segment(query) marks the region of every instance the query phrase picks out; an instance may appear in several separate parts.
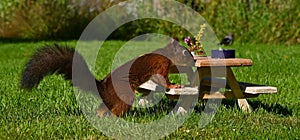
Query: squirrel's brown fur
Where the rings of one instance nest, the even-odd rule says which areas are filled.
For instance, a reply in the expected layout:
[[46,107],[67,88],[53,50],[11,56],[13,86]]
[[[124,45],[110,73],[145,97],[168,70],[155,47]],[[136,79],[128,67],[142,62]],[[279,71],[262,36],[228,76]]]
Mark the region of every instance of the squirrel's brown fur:
[[[26,66],[23,72],[21,82],[21,88],[30,89],[39,84],[43,77],[49,74],[55,74],[53,73],[63,74],[67,80],[73,80],[73,84],[84,90],[99,93],[104,103],[99,106],[98,115],[101,116],[112,113],[119,116],[126,112],[130,109],[135,97],[134,91],[138,89],[140,85],[147,81],[151,78],[159,84],[167,88],[180,88],[182,85],[175,85],[171,84],[168,78],[168,70],[175,65],[193,65],[193,58],[186,48],[185,48],[176,41],[172,40],[167,46],[136,58],[124,64],[113,71],[100,81],[96,80],[89,70],[87,65],[81,55],[77,53],[74,49],[66,47],[61,47],[55,43],[54,46],[47,46],[37,51],[29,61]],[[72,71],[72,65],[76,65],[76,68]]]

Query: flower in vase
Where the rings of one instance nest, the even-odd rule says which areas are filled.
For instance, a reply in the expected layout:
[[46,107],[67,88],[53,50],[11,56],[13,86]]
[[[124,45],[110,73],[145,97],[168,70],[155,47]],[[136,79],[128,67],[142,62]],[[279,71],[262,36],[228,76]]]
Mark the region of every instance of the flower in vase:
[[189,46],[190,47],[189,50],[190,52],[194,52],[199,55],[203,55],[204,53],[203,49],[203,45],[201,43],[201,39],[204,33],[205,27],[206,29],[206,24],[203,24],[200,26],[200,30],[196,36],[192,39],[191,38],[189,35],[188,37],[184,39],[185,44]]
[[190,42],[191,44],[191,39],[189,35],[188,37],[184,39],[185,44],[188,44],[186,45],[191,46]]

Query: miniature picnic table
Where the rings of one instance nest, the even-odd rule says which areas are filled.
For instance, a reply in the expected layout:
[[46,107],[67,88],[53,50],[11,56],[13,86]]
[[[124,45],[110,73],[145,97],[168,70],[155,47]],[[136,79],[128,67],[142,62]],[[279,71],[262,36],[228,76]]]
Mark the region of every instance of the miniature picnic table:
[[[170,89],[170,91],[166,92],[166,96],[172,99],[177,98],[177,99],[181,96],[194,96],[198,96],[199,99],[223,99],[234,98],[238,100],[238,106],[244,111],[252,111],[251,107],[247,102],[246,98],[251,98],[259,96],[260,94],[273,93],[277,93],[277,88],[275,87],[255,84],[242,82],[238,82],[232,70],[232,67],[239,67],[252,66],[252,60],[244,58],[228,58],[224,59],[207,57],[195,57],[195,65],[198,69],[193,74],[188,77],[195,77],[190,80],[191,87],[187,87],[176,89]],[[139,87],[142,88],[154,91],[160,88],[155,83],[150,81]],[[184,102],[181,106],[184,108],[188,108]],[[220,91],[221,88],[224,91]]]

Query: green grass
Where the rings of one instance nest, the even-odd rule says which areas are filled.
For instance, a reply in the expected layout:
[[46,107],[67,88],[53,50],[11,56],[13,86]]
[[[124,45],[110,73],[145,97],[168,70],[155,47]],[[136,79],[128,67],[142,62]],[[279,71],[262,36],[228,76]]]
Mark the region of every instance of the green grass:
[[[213,120],[205,128],[199,128],[198,124],[201,118],[201,103],[197,105],[195,110],[187,121],[175,131],[164,138],[169,139],[263,139],[300,139],[300,95],[298,90],[300,89],[300,75],[299,71],[300,65],[300,53],[299,46],[287,46],[264,45],[263,44],[255,45],[240,44],[236,43],[233,47],[237,52],[237,57],[243,57],[253,59],[253,67],[234,68],[235,75],[239,81],[243,81],[269,85],[278,87],[278,94],[268,95],[261,95],[257,98],[247,100],[255,110],[251,113],[245,113],[239,110],[236,105],[234,100],[224,100]],[[80,110],[70,82],[66,81],[60,76],[47,76],[36,89],[29,91],[21,90],[19,87],[20,76],[25,64],[35,50],[47,43],[54,43],[52,42],[36,42],[0,43],[0,112],[0,139],[88,139],[110,139],[91,125]],[[125,116],[124,120],[135,122],[150,122],[158,119],[165,115],[168,111],[177,102],[163,97],[163,100],[157,105],[151,108],[145,109],[134,108]],[[116,41],[110,41],[105,44],[104,48],[100,53],[101,58],[97,59],[97,66],[94,71],[97,79],[103,78],[110,71],[110,63],[115,57],[108,52],[115,51],[125,42]],[[58,43],[76,46],[76,41],[69,41]],[[147,134],[156,132],[149,131],[137,130],[141,133]],[[141,42],[137,42],[136,45],[146,46],[148,44]],[[122,132],[116,130],[116,135],[122,135]]]

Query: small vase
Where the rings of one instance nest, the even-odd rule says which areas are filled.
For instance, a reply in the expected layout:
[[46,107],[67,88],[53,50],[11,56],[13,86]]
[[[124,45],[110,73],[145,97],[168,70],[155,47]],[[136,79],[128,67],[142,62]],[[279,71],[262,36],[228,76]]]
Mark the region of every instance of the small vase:
[[214,58],[235,58],[235,50],[212,50],[211,53],[211,57]]

